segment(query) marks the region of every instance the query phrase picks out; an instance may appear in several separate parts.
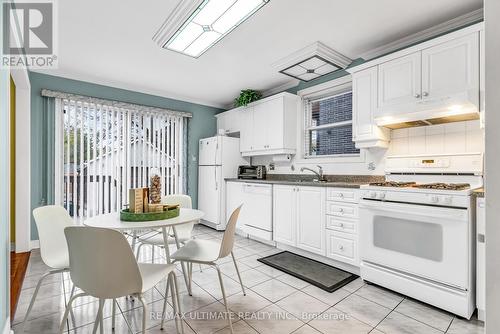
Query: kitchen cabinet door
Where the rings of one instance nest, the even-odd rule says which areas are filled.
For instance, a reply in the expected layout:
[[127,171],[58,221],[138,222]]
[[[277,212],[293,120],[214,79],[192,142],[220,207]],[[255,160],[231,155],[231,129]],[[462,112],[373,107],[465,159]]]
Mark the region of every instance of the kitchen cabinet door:
[[459,97],[465,93],[479,105],[479,33],[478,32],[440,44],[422,51],[422,96],[424,100],[432,100],[451,99],[455,97]]
[[385,114],[388,112],[406,112],[401,106],[414,104],[421,99],[421,52],[415,52],[415,53],[383,63],[378,66],[378,109]]
[[267,149],[267,136],[269,124],[267,102],[255,105],[253,113],[253,134],[252,151],[264,150]]
[[326,218],[325,209],[325,188],[317,187],[298,187],[297,198],[297,247],[307,251],[321,255],[326,255],[325,238],[325,222]]
[[273,239],[274,241],[292,246],[296,246],[296,191],[297,187],[293,186],[287,186],[273,185]]
[[[229,218],[233,211],[243,203],[245,202],[244,193],[244,183],[238,182],[226,182],[226,217]],[[241,209],[239,218],[237,222],[237,228],[242,230],[244,225],[243,219],[240,217],[245,216],[245,212],[247,209],[246,205]]]
[[351,264],[355,266],[359,266],[359,262],[357,242],[357,237],[352,234],[339,232],[337,231],[328,230],[326,233],[327,251],[326,256],[335,260]]
[[266,140],[265,149],[277,149],[284,148],[284,102],[284,98],[280,97],[272,100],[262,105],[265,107],[265,114]]
[[381,147],[388,147],[389,139],[389,130],[378,127],[375,123],[374,117],[377,110],[377,89],[378,67],[375,66],[353,74],[352,78],[353,86],[353,140],[358,148]]
[[477,236],[476,265],[476,303],[478,310],[478,319],[484,321],[485,319],[485,305],[486,307],[485,298],[486,293],[485,276],[486,274],[485,265],[485,198],[477,198],[476,211]]
[[252,151],[253,147],[254,129],[254,107],[247,107],[241,109],[240,114],[240,152],[248,152]]

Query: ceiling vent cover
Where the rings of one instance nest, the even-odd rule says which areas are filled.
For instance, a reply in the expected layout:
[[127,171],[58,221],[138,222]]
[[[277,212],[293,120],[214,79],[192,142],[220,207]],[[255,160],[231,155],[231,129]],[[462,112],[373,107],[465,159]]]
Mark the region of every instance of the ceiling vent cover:
[[347,67],[352,61],[351,59],[333,50],[320,42],[316,42],[276,62],[273,66],[279,70],[279,72],[294,78],[307,82],[336,71]]

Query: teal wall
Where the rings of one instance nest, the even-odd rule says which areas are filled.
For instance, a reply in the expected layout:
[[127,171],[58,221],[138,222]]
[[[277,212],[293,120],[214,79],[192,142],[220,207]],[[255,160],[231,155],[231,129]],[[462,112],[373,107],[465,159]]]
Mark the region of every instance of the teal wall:
[[[47,149],[47,142],[54,130],[51,120],[54,115],[44,115],[44,100],[41,96],[41,89],[47,89],[95,97],[170,109],[180,111],[192,112],[193,116],[189,121],[188,132],[188,194],[193,197],[193,206],[197,206],[197,184],[198,170],[197,166],[198,150],[198,142],[200,138],[213,136],[216,132],[216,120],[214,115],[224,110],[202,105],[151,95],[111,87],[32,72],[30,72],[31,92],[31,180],[32,187],[31,202],[32,209],[40,205],[40,201],[47,196],[47,180],[52,180],[54,171],[46,159],[50,153]],[[32,221],[31,236],[32,241],[38,239],[36,228]]]
[[[9,213],[10,201],[10,190],[8,186],[10,177],[9,171],[10,161],[9,147],[10,143],[10,138],[9,129],[10,125],[9,118],[9,72],[7,69],[0,67],[0,183],[2,186],[0,188],[0,331],[1,333],[6,325],[9,314],[9,291],[10,271],[9,266],[10,258],[9,225],[10,217]],[[0,23],[0,49],[3,44],[3,25]],[[0,5],[0,17],[3,17],[3,1]],[[0,50],[0,57],[3,52]]]

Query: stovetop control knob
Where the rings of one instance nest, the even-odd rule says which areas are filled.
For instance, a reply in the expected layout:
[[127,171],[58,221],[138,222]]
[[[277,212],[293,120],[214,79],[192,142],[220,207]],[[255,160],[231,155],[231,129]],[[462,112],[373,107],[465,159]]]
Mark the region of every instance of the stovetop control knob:
[[443,198],[444,203],[448,205],[452,204],[452,198],[451,196],[447,196]]
[[369,197],[374,199],[375,198],[377,197],[377,193],[373,191],[374,192],[370,192],[369,195]]
[[439,201],[439,200],[438,196],[433,195],[433,196],[430,197],[430,202],[433,203],[438,203]]
[[384,199],[386,194],[384,193],[386,192],[381,192],[380,194],[379,192],[379,197],[380,199]]

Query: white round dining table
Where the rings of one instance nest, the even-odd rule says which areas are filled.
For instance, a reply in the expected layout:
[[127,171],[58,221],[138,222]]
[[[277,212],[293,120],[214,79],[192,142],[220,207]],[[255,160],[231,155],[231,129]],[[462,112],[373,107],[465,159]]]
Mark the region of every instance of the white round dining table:
[[120,220],[120,216],[119,213],[112,213],[100,215],[87,219],[83,223],[85,226],[121,230],[139,230],[150,229],[167,228],[199,220],[204,216],[203,212],[195,209],[181,208],[178,216],[173,218],[161,220],[137,222],[125,221]]
[[[170,252],[168,245],[169,230],[172,229],[177,247],[178,248],[182,247],[178,239],[175,227],[184,224],[191,222],[197,222],[205,215],[202,211],[194,209],[180,208],[179,216],[173,218],[161,220],[139,222],[121,221],[119,212],[100,215],[87,219],[82,224],[89,227],[105,228],[123,231],[128,230],[155,230],[161,228],[164,241],[164,246],[167,263],[171,263]],[[184,263],[181,262],[182,269],[186,285],[188,287],[187,272]]]

